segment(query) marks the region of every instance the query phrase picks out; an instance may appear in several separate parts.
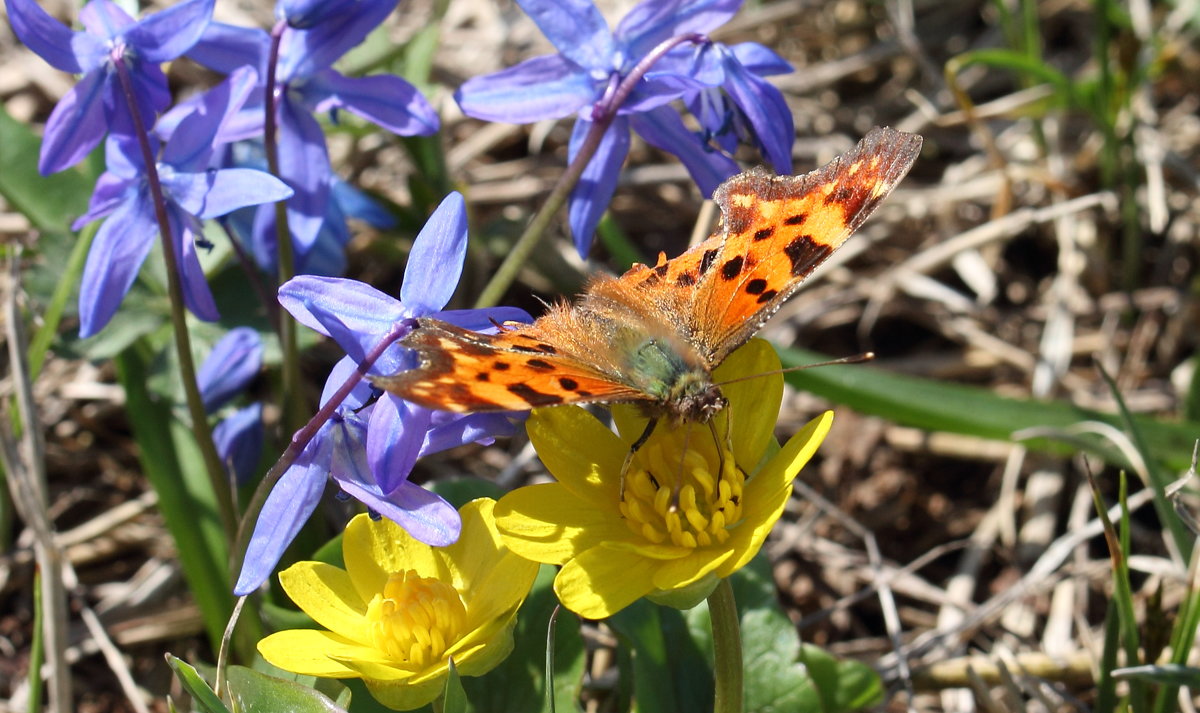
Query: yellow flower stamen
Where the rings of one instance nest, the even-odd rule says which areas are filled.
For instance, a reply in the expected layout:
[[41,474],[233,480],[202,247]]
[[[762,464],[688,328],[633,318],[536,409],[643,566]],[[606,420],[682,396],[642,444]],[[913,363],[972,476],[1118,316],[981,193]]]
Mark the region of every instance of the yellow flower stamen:
[[372,643],[391,660],[418,670],[441,658],[449,645],[457,641],[465,630],[466,612],[458,593],[452,586],[436,579],[421,577],[412,569],[391,574],[382,593],[376,594],[368,605],[367,620]]
[[741,520],[741,496],[746,476],[735,464],[731,453],[725,452],[722,457],[690,448],[680,456],[678,439],[667,438],[655,443],[648,443],[638,452],[627,474],[620,510],[632,532],[655,544],[668,543],[679,547],[696,548],[722,544],[730,538],[728,527]]

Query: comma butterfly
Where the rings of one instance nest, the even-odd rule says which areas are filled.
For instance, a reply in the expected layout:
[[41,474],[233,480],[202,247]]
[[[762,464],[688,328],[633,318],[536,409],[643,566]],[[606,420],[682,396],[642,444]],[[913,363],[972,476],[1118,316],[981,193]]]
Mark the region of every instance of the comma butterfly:
[[620,277],[595,276],[578,302],[556,304],[532,324],[505,323],[497,334],[476,333],[433,319],[424,319],[401,343],[419,353],[419,367],[372,380],[378,386],[424,407],[459,412],[506,411],[569,403],[636,402],[651,420],[645,438],[660,417],[676,423],[707,422],[727,404],[710,374],[732,351],[750,339],[816,268],[858,228],[907,173],[921,150],[921,137],[887,128],[875,128],[849,153],[804,176],[772,176],[759,168],[727,179],[713,194],[723,216],[717,233],[670,261],[661,253],[655,266],[636,264]]

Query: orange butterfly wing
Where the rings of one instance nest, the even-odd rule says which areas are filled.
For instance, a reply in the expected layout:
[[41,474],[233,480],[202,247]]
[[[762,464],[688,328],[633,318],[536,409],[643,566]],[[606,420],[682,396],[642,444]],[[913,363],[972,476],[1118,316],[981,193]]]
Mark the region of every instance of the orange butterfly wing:
[[921,137],[887,128],[875,128],[852,150],[821,168],[801,176],[773,176],[760,169],[733,176],[719,187],[713,196],[723,214],[720,231],[673,260],[661,259],[655,267],[637,265],[619,279],[637,281],[662,311],[676,314],[681,335],[694,346],[711,370],[733,350],[748,340],[799,286],[801,282],[864,222],[909,170],[920,151]]
[[496,334],[477,333],[437,320],[424,318],[419,320],[419,327],[401,340],[401,344],[418,352],[420,363],[417,368],[388,376],[371,378],[375,385],[425,407],[460,412],[527,410],[534,407],[558,404],[640,400],[649,398],[640,391],[619,383],[578,359],[559,353],[551,338],[541,335],[537,325],[508,324],[504,330]]

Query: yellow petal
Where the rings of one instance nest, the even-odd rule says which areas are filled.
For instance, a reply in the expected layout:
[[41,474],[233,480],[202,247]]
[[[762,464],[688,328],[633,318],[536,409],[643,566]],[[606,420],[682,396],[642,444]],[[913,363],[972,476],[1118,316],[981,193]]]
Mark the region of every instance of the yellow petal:
[[788,441],[762,469],[747,481],[743,495],[743,521],[753,521],[764,519],[766,512],[774,509],[780,492],[786,489],[790,492],[791,483],[815,452],[829,431],[833,418],[833,411],[826,411],[808,423]]
[[305,629],[277,632],[259,641],[257,647],[260,654],[270,663],[282,669],[299,674],[333,678],[352,678],[360,676],[356,670],[330,657],[335,656],[341,659],[379,658],[379,653],[373,649],[363,646],[331,632]]
[[300,608],[322,626],[353,641],[359,641],[365,638],[364,618],[367,606],[346,571],[328,564],[312,561],[301,561],[280,573],[279,578],[286,593]]
[[691,556],[663,564],[655,573],[653,583],[655,589],[667,591],[686,587],[703,578],[710,573],[718,570],[727,562],[736,556],[736,552],[727,546],[720,550],[710,549],[695,550]]
[[563,564],[576,555],[603,542],[630,538],[632,534],[621,519],[619,514],[595,508],[592,503],[578,497],[559,483],[546,483],[518,488],[502,497],[494,509],[497,526],[505,545],[520,556],[538,562],[553,564]]
[[780,370],[781,363],[773,347],[765,340],[756,338],[734,351],[713,371],[713,383],[742,378],[719,388],[730,403],[724,417],[717,419],[718,432],[723,436],[725,427],[724,418],[732,419],[729,428],[736,463],[748,471],[757,466],[773,434],[783,396],[783,378],[781,374],[745,379],[743,378]]
[[420,684],[411,684],[407,682],[394,682],[371,680],[365,680],[366,686],[373,697],[382,704],[394,710],[412,710],[423,706],[435,700],[440,694],[444,687],[444,680],[448,674],[448,669],[440,676]]
[[588,619],[603,619],[622,609],[654,589],[653,578],[655,571],[661,566],[660,562],[602,546],[583,553],[566,564],[555,578],[554,589],[559,599],[567,608]]
[[452,658],[462,675],[473,676],[483,675],[497,666],[511,653],[514,647],[513,631],[516,621],[515,611],[507,621],[499,621],[493,626],[461,641],[447,653]]
[[452,579],[443,559],[436,555],[433,548],[415,539],[400,527],[386,518],[375,522],[364,513],[354,517],[347,526],[343,538],[343,557],[352,581],[362,600],[368,602],[378,593],[382,592],[390,574],[413,569],[421,576],[448,582]]
[[618,512],[620,471],[627,449],[616,435],[583,408],[571,406],[535,409],[527,422],[527,432],[542,462],[557,481],[578,497],[603,510]]
[[495,501],[488,498],[479,498],[461,507],[462,529],[459,539],[453,544],[435,551],[435,555],[444,561],[444,566],[452,573],[450,584],[464,597],[464,603],[479,587],[479,582],[498,566],[498,559],[506,552],[495,525],[493,513]]

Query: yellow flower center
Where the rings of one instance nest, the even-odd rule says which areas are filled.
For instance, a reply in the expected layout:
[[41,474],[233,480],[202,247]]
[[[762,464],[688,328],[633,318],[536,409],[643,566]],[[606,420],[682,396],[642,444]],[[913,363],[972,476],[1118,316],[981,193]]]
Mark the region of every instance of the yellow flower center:
[[376,594],[368,605],[367,619],[371,640],[374,646],[392,660],[418,671],[441,658],[448,647],[459,639],[466,627],[466,611],[457,591],[449,585],[437,579],[421,577],[411,569],[391,574],[381,594]]
[[693,447],[680,451],[678,438],[664,438],[657,443],[649,442],[639,450],[625,477],[623,497],[620,508],[628,526],[636,533],[655,544],[668,542],[672,545],[693,548],[722,544],[730,537],[729,528],[740,521],[745,474],[735,464],[732,454],[726,450],[719,457],[714,450],[710,458]]

